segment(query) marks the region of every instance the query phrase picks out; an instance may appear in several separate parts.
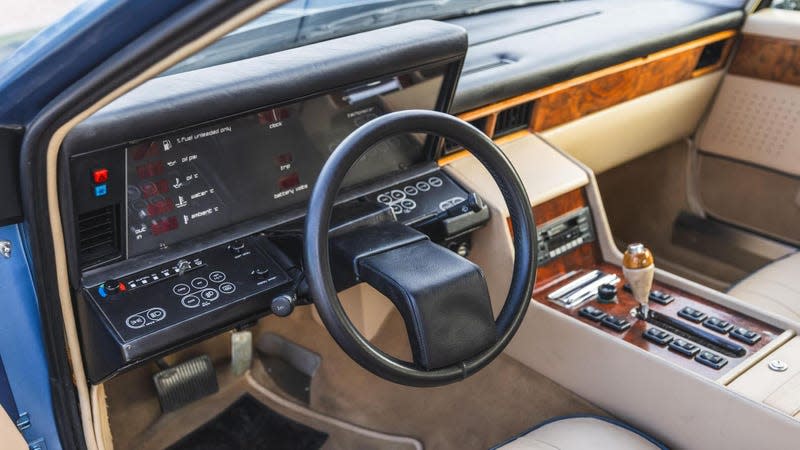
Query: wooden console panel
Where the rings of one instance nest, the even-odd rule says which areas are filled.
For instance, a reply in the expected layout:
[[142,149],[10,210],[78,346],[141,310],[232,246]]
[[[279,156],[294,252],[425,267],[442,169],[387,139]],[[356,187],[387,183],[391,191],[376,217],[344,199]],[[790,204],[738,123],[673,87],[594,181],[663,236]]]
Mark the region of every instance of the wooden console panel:
[[[663,305],[650,301],[653,310],[677,319],[684,323],[740,345],[748,351],[742,358],[723,355],[729,362],[721,369],[714,369],[676,352],[647,340],[643,336],[644,331],[652,325],[631,317],[630,312],[637,304],[632,295],[623,289],[624,281],[621,268],[603,261],[597,243],[584,244],[538,268],[533,298],[537,301],[609,334],[617,336],[635,346],[655,354],[673,363],[713,380],[718,379],[776,338],[785,331],[694,295],[659,282],[654,283],[653,289],[672,295],[675,299],[669,305]],[[617,303],[602,304],[595,298],[576,307],[567,309],[548,299],[548,294],[585,273],[596,269],[619,275],[621,280],[618,284]],[[724,334],[713,331],[699,323],[694,323],[679,317],[676,313],[687,306],[711,316],[730,322],[734,327],[743,327],[761,334],[760,340],[752,345],[737,341]],[[572,210],[586,206],[585,195],[581,189],[563,195],[534,208],[536,224],[541,224]],[[610,315],[626,318],[633,325],[625,331],[619,332],[579,315],[580,309],[586,306],[593,306]],[[700,344],[701,352],[707,348]],[[658,266],[658,254],[655,259]],[[713,349],[708,349],[717,354]]]

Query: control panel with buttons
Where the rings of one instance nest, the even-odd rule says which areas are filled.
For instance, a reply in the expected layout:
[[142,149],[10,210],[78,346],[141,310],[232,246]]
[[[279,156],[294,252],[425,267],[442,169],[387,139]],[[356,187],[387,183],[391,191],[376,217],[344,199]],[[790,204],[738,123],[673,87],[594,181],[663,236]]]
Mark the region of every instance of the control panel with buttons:
[[379,203],[390,206],[399,221],[407,224],[411,224],[437,214],[467,200],[469,194],[448,177],[441,173],[435,172],[391,187],[370,197]]
[[[269,253],[274,248],[264,236],[252,236],[229,244],[215,247],[154,268],[84,288],[81,314],[94,314],[105,326],[92,328],[84,338],[94,347],[117,348],[113,353],[119,355],[118,366],[122,366],[151,356],[173,343],[178,345],[206,332],[217,331],[228,324],[270,312],[271,299],[287,291],[291,280],[285,271]],[[92,380],[99,380],[120,367],[96,367],[89,358],[88,365]],[[97,358],[108,365],[110,358]]]

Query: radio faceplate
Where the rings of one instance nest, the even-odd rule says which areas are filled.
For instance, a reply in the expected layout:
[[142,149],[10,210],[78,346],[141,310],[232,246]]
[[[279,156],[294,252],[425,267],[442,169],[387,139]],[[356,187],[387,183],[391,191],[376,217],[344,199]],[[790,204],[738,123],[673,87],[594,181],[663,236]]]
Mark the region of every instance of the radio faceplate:
[[[269,255],[270,244],[264,236],[252,236],[203,251],[190,256],[115,280],[84,288],[79,307],[83,316],[93,316],[91,322],[99,325],[82,330],[84,341],[93,349],[103,350],[87,357],[90,380],[97,381],[128,365],[243,320],[249,320],[269,311],[270,299],[288,289],[290,278],[282,267]],[[101,353],[115,355],[114,359],[97,357]]]
[[559,256],[574,250],[584,243],[595,241],[595,234],[592,223],[589,207],[583,207],[552,220],[538,227],[538,264],[542,265]]

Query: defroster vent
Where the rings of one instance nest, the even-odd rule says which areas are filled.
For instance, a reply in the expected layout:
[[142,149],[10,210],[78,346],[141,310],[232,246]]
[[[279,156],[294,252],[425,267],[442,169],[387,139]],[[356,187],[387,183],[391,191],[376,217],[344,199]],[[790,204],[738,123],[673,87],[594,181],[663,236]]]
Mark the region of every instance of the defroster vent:
[[115,205],[111,205],[103,208],[80,214],[78,218],[78,241],[79,259],[81,267],[87,267],[119,257],[121,253],[121,239],[119,229],[119,214]]

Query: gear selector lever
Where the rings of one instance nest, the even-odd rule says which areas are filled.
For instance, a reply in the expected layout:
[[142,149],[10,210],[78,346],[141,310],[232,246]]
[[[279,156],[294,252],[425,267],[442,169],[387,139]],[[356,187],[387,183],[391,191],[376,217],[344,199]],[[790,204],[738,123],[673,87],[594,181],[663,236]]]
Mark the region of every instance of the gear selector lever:
[[637,318],[646,320],[650,317],[649,298],[653,282],[655,268],[652,253],[642,243],[632,243],[627,248],[624,254],[623,261],[623,274],[631,288],[633,296],[640,305],[632,312]]

